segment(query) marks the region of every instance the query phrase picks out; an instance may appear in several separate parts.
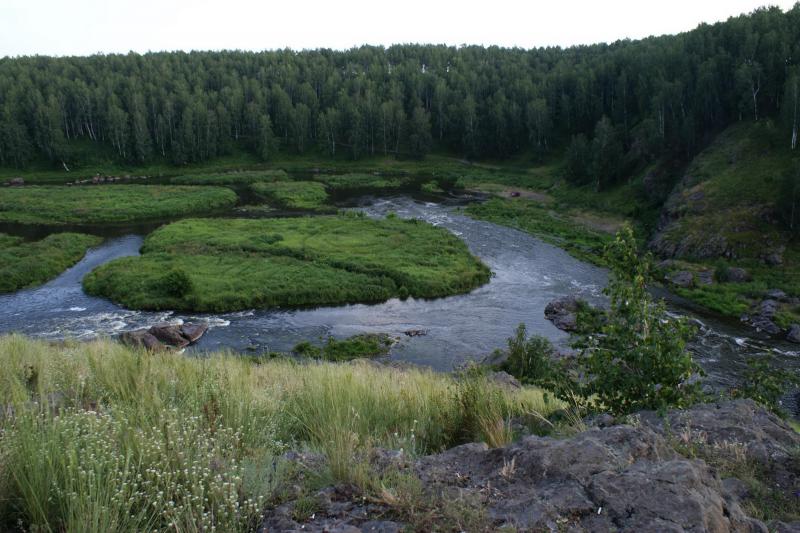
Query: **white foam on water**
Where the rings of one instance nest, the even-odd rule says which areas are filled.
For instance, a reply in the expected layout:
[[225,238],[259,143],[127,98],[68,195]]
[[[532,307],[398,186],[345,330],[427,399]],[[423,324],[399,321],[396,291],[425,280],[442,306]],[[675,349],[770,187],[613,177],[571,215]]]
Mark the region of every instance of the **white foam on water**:
[[87,308],[74,306],[69,308],[69,311],[76,312],[81,312],[87,310],[85,309]]

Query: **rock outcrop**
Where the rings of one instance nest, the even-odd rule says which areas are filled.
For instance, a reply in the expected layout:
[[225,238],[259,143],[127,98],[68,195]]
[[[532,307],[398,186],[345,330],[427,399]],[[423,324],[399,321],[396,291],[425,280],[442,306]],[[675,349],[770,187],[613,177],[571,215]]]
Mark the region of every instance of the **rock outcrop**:
[[[777,417],[747,399],[668,412],[664,417],[648,411],[628,418],[629,425],[617,424],[610,416],[601,417],[604,423],[569,438],[529,436],[506,447],[490,449],[484,444],[465,444],[443,452],[414,460],[401,452],[378,450],[370,462],[376,473],[399,470],[420,480],[424,502],[465,501],[482,508],[488,525],[482,530],[551,531],[597,532],[606,531],[736,532],[798,531],[799,523],[772,522],[768,525],[745,514],[742,504],[749,496],[747,483],[734,477],[720,478],[718,467],[702,459],[703,453],[681,453],[693,445],[714,450],[737,450],[736,459],[762,466],[767,484],[785,491],[789,501],[796,501],[800,468],[796,454],[800,446],[800,436]],[[319,511],[299,522],[291,500],[268,512],[261,531],[399,532],[408,526],[387,499],[367,498],[349,485],[324,488],[315,495]],[[295,454],[308,469],[323,468],[324,457]]]
[[127,345],[137,347],[143,347],[151,351],[163,351],[169,348],[181,349],[199,340],[208,328],[208,323],[196,323],[174,324],[165,323],[155,325],[148,328],[120,333],[120,340]]

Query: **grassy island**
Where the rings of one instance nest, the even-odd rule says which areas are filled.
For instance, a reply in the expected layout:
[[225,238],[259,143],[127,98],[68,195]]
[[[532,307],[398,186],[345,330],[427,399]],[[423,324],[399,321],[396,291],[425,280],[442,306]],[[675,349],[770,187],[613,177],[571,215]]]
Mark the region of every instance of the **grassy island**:
[[25,242],[22,238],[0,234],[0,293],[12,292],[24,288],[41,284],[51,279],[80,260],[88,248],[99,244],[103,240],[96,236],[72,233],[57,233],[35,242]]
[[210,312],[221,312],[252,308],[289,307],[384,301],[393,297],[440,297],[469,291],[489,281],[490,270],[470,253],[462,241],[447,231],[417,220],[386,219],[376,220],[350,215],[283,219],[187,219],[160,228],[145,239],[141,256],[118,259],[96,269],[84,279],[84,288],[91,294],[103,296],[128,307],[138,309],[176,309]]
[[336,208],[326,205],[328,195],[323,184],[318,182],[304,181],[279,181],[275,182],[257,182],[250,185],[251,193],[276,207],[288,209],[321,211],[319,210],[332,210]]
[[95,224],[136,222],[201,213],[233,206],[237,199],[236,194],[229,189],[217,187],[158,186],[140,185],[104,185],[100,186],[39,186],[8,188],[0,188],[0,222],[31,224]]
[[285,171],[278,169],[273,170],[244,171],[217,173],[182,175],[171,178],[170,182],[177,185],[223,185],[227,186],[248,185],[253,183],[283,181],[290,179]]

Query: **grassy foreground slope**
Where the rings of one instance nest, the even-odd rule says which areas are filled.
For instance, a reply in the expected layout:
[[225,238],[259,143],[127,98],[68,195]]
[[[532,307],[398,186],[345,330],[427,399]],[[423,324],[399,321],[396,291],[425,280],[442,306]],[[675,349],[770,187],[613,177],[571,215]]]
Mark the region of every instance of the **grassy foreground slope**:
[[0,405],[5,406],[0,421],[0,528],[45,531],[211,531],[255,530],[264,508],[279,504],[287,480],[297,479],[282,454],[289,449],[319,452],[326,462],[302,474],[309,484],[356,483],[367,492],[391,489],[391,481],[375,478],[366,462],[375,447],[404,450],[413,457],[475,440],[491,442],[507,427],[507,419],[525,415],[540,420],[562,406],[535,388],[508,389],[479,375],[456,378],[423,370],[386,368],[360,362],[345,364],[318,363],[300,364],[287,360],[257,361],[222,353],[200,358],[139,352],[108,341],[55,345],[14,336],[0,336]]
[[57,233],[35,242],[25,242],[21,238],[0,234],[0,293],[10,292],[40,284],[54,277],[80,260],[88,248],[99,244],[103,240],[96,236],[72,233]]
[[218,312],[254,308],[334,304],[383,301],[392,297],[439,297],[468,291],[488,281],[490,270],[470,253],[463,241],[447,231],[416,220],[385,219],[375,220],[354,216],[329,216],[283,219],[197,219],[183,220],[160,228],[145,239],[141,256],[118,259],[101,266],[83,280],[88,293],[104,296],[131,308],[162,309],[181,309]]
[[237,199],[236,194],[227,188],[211,187],[125,185],[105,185],[101,186],[78,186],[74,187],[42,186],[0,188],[0,222],[31,224],[98,224],[143,221],[206,212],[233,206]]

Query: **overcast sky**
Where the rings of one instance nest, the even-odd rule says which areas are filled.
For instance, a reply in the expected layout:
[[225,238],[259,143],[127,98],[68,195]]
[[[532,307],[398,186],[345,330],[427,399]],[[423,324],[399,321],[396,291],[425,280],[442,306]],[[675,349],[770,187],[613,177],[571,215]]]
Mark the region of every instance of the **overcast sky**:
[[[585,44],[687,31],[704,22],[716,22],[764,5],[766,0],[675,0],[665,1],[631,0],[580,1],[576,0],[519,1],[503,0],[397,0],[390,2],[359,0],[304,1],[300,0],[260,1],[250,0],[0,0],[0,56],[40,54],[55,55],[86,55],[101,52],[240,49],[259,50],[290,47],[296,49],[324,47],[340,49],[365,44],[426,43],[502,45],[529,48],[539,46]],[[768,4],[790,9],[794,0],[773,0]]]

